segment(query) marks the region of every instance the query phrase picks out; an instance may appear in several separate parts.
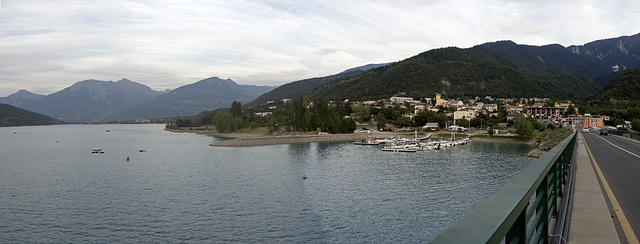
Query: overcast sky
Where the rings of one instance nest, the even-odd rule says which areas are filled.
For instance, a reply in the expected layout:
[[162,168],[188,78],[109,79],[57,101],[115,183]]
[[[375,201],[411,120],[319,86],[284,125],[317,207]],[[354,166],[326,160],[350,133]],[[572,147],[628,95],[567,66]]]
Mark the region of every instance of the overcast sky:
[[84,79],[114,80],[125,78],[147,85],[156,90],[172,89],[210,77],[230,78],[240,84],[279,85],[297,80],[334,74],[350,68],[367,64],[398,61],[434,48],[453,46],[464,48],[491,41],[512,40],[520,44],[539,45],[558,43],[566,46],[583,44],[595,40],[637,34],[640,30],[640,1],[616,0],[526,0],[518,1],[496,0],[341,0],[248,0],[244,1],[224,0],[113,0],[103,1],[71,0],[0,0],[0,96],[7,96],[22,88],[38,94],[51,94]]

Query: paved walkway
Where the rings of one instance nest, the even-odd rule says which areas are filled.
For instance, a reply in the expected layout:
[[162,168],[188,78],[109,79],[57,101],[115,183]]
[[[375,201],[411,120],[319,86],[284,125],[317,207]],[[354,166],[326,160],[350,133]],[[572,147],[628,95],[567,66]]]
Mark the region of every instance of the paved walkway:
[[591,244],[620,243],[616,230],[599,183],[585,146],[583,135],[579,132],[576,143],[577,147],[577,160],[576,177],[573,207],[571,216],[568,242],[578,244]]

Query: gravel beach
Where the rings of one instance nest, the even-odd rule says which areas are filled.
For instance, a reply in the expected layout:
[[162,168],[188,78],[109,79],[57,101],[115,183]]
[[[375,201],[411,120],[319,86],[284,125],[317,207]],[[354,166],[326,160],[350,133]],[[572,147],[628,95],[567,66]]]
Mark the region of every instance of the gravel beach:
[[286,144],[300,143],[321,142],[360,141],[369,137],[373,137],[375,135],[368,133],[346,134],[324,134],[302,135],[267,136],[269,135],[250,133],[220,133],[210,130],[168,130],[168,131],[184,133],[183,132],[200,134],[215,137],[229,139],[217,142],[209,145],[220,147],[234,147],[257,146],[265,145]]

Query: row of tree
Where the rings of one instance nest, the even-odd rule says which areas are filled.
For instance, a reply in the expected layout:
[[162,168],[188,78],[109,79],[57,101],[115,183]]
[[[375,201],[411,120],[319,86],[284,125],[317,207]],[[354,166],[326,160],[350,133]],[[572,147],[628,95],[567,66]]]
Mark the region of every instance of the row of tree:
[[[332,133],[352,133],[356,128],[356,122],[349,116],[352,112],[350,104],[341,102],[335,103],[330,103],[320,99],[312,103],[306,96],[293,100],[288,104],[274,111],[270,115],[262,116],[256,116],[254,108],[243,112],[241,102],[234,101],[229,109],[215,112],[211,114],[201,116],[196,125],[214,125],[217,131],[222,133],[229,132],[234,132],[244,128],[268,127],[271,132],[303,132],[320,131]],[[191,126],[196,124],[191,122],[191,120],[178,118],[175,124],[169,124],[166,128],[174,128]]]
[[[253,107],[243,112],[241,102],[234,101],[228,110],[222,110],[202,117],[194,123],[189,119],[176,118],[176,124],[167,125],[167,128],[174,128],[201,125],[214,125],[219,132],[234,132],[244,128],[268,127],[270,132],[326,132],[335,134],[342,133],[352,133],[356,128],[356,121],[362,124],[375,124],[379,130],[391,125],[398,127],[420,127],[428,123],[438,123],[440,127],[444,128],[452,123],[449,117],[445,113],[447,109],[441,108],[439,112],[429,111],[421,111],[415,116],[413,121],[402,115],[414,112],[409,109],[399,105],[391,107],[371,108],[360,105],[353,106],[345,102],[328,102],[322,99],[312,102],[306,96],[298,99],[294,99],[287,103],[278,104],[279,109],[273,110],[271,114],[264,116],[256,116]],[[454,121],[458,126],[479,128],[484,127],[492,127],[506,121],[506,111],[501,111],[497,116],[481,115],[470,120],[464,118]],[[545,130],[547,125],[541,124],[532,119],[527,119],[523,117],[518,117],[513,121],[508,122],[514,125],[518,133],[527,139],[531,138],[535,130],[541,131]]]

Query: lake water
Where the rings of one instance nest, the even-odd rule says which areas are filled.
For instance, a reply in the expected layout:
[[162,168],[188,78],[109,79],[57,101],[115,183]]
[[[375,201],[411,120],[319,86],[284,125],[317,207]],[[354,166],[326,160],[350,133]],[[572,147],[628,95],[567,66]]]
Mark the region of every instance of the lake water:
[[[174,133],[163,131],[164,125],[60,125],[54,126],[0,128],[0,239],[4,243],[169,243],[186,242],[223,243],[423,243],[429,241],[526,167],[532,160],[523,155],[532,148],[526,145],[473,142],[467,145],[440,150],[411,153],[382,152],[379,147],[357,146],[350,143],[316,143],[234,148],[212,147],[208,145],[219,139],[187,133]],[[91,148],[103,148],[104,154],[91,154]]]

